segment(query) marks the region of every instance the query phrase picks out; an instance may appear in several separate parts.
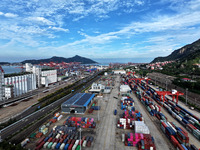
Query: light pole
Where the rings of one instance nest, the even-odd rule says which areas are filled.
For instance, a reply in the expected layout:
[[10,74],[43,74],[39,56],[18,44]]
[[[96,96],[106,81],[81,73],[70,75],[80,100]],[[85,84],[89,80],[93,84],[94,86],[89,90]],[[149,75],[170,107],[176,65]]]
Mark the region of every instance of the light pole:
[[186,88],[186,106],[187,104],[187,94],[188,88]]
[[81,131],[82,131],[80,126],[79,130],[80,134],[80,150],[81,150]]
[[166,92],[167,90],[167,79],[166,81]]

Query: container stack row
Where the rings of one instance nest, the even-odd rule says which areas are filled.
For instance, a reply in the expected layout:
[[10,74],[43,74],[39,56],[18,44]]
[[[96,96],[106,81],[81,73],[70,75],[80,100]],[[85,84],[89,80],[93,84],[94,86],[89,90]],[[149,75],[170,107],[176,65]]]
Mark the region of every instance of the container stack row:
[[64,122],[63,125],[67,125],[69,127],[75,127],[80,128],[78,127],[85,128],[94,128],[96,127],[96,123],[94,122],[94,118],[79,117],[73,117],[69,116]]
[[[167,137],[177,149],[182,150],[188,150],[192,149],[196,150],[197,149],[194,145],[190,144],[189,145],[189,140],[188,133],[182,128],[175,125],[175,123],[167,121],[167,117],[161,112],[161,110],[160,106],[154,104],[153,100],[154,99],[154,100],[158,102],[159,101],[159,104],[168,110],[175,119],[179,121],[181,120],[184,123],[182,123],[185,127],[185,124],[189,124],[189,122],[187,119],[189,119],[189,118],[194,121],[195,123],[195,118],[189,117],[184,117],[177,114],[177,112],[181,112],[183,113],[182,109],[176,105],[173,106],[173,108],[171,108],[172,104],[167,105],[169,104],[166,102],[164,103],[159,100],[158,100],[158,96],[155,96],[155,92],[149,88],[146,89],[150,92],[143,92],[137,89],[134,91],[139,100],[144,104],[149,112],[152,116],[156,116],[160,121],[161,119],[160,127],[161,125],[161,130],[164,132]],[[144,89],[148,86],[143,85],[143,89],[146,90]],[[190,124],[190,128],[192,124],[191,124],[193,122],[190,121],[191,122]],[[192,132],[197,129],[195,129],[193,128]],[[153,99],[151,99],[150,97],[154,98]],[[197,123],[199,121],[197,120],[196,120]],[[152,113],[152,109],[154,110]],[[130,83],[133,84],[133,83],[134,82]],[[147,96],[148,94],[149,96],[149,97]]]
[[127,96],[123,97],[121,99],[121,109],[124,110],[126,109],[130,110],[134,110],[134,100],[131,98]]
[[90,147],[94,139],[92,136],[84,136],[80,137],[79,133],[77,132],[77,128],[75,127],[57,126],[56,126],[49,135],[45,137],[45,136],[42,137],[37,141],[35,150],[40,150],[41,148],[50,149],[70,150],[79,150],[81,146],[84,147]]
[[181,108],[179,105],[172,103],[174,102],[167,101],[169,102],[165,102],[163,106],[164,106],[164,107],[168,112],[170,114],[179,122],[190,132],[199,140],[200,140],[200,125],[198,120],[191,116],[183,110]]

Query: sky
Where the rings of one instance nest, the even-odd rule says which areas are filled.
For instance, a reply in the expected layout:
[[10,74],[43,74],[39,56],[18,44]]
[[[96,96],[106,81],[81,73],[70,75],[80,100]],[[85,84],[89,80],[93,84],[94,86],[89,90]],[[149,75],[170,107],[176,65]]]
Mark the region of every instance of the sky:
[[94,59],[108,59],[116,60],[120,58],[144,62],[148,62],[158,56],[167,56],[174,50],[200,39],[200,0],[28,0],[1,0],[0,7],[0,61],[13,62],[22,61],[26,59],[32,59],[49,58],[53,56],[70,57],[77,55]]

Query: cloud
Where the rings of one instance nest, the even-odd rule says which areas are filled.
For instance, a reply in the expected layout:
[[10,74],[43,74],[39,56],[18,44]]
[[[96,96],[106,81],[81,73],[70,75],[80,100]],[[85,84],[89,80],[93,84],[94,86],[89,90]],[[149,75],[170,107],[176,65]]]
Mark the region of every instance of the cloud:
[[16,14],[10,13],[6,13],[0,12],[0,15],[10,18],[14,18],[19,16]]
[[11,13],[7,13],[3,15],[6,17],[8,17],[13,18],[19,16],[16,14]]
[[28,17],[30,18],[26,18],[30,21],[31,21],[44,24],[47,25],[55,25],[55,23],[43,17]]
[[50,29],[57,31],[69,32],[69,29],[65,29],[60,27],[50,27]]

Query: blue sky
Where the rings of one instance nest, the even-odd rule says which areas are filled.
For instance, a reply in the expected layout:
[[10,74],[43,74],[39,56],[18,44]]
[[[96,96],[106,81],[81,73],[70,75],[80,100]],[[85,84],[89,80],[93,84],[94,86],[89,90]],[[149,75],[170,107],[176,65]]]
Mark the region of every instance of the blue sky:
[[169,55],[172,51],[185,45],[191,43],[200,38],[200,0],[33,0],[29,1],[25,0],[1,0],[0,9],[0,61],[6,61],[10,62],[19,61],[26,59],[48,58],[54,56],[71,57],[78,54],[78,55],[90,58],[134,58],[146,62],[155,57]]

